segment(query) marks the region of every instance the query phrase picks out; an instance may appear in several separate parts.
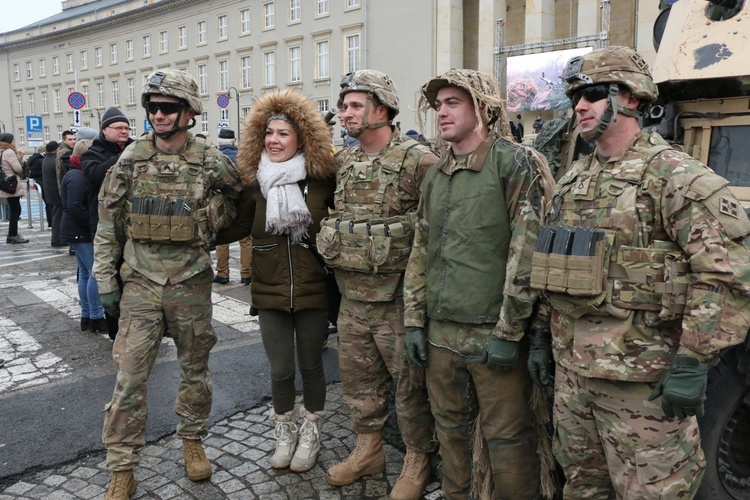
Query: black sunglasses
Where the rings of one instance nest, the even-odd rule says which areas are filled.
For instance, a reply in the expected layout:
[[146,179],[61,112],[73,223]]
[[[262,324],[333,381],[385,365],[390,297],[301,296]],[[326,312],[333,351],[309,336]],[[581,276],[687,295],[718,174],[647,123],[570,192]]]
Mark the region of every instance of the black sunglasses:
[[163,115],[168,115],[177,113],[183,109],[183,103],[181,102],[150,101],[146,103],[146,109],[149,114],[156,114],[160,109]]
[[609,84],[598,84],[596,85],[588,86],[574,92],[572,99],[573,107],[577,106],[581,98],[584,97],[591,103],[593,103],[608,97],[609,93]]

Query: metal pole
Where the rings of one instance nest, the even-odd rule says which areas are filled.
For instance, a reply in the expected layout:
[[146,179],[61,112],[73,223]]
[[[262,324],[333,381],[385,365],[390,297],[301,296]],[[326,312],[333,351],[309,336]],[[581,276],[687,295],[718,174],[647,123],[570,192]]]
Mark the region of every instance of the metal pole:
[[31,205],[31,201],[30,188],[31,184],[29,179],[27,177],[26,182],[26,189],[27,197],[26,195],[27,203],[28,225],[29,229],[33,228],[32,220]]
[[228,87],[228,96],[231,100],[231,90],[234,90],[236,99],[237,115],[237,121],[235,125],[236,131],[237,142],[239,142],[240,136],[240,98],[239,100],[240,95],[239,91],[234,87]]

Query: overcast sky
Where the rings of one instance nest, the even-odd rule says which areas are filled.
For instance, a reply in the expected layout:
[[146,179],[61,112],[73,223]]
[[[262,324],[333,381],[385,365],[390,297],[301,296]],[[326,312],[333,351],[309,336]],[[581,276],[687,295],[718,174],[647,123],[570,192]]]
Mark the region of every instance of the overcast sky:
[[[56,14],[62,12],[62,0],[27,0],[23,1],[15,0],[0,0],[0,6],[4,7],[0,16],[0,33],[4,33],[19,28],[23,27]],[[19,6],[15,7],[10,6],[15,4]]]

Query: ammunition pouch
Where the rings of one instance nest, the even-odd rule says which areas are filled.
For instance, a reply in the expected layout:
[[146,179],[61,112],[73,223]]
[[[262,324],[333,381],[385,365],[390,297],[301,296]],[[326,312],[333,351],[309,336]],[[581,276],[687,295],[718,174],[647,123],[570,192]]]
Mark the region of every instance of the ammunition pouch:
[[386,218],[369,217],[363,218],[348,213],[334,212],[321,222],[321,229],[316,238],[318,252],[328,266],[345,270],[379,274],[404,272],[407,264],[413,240],[416,213]]

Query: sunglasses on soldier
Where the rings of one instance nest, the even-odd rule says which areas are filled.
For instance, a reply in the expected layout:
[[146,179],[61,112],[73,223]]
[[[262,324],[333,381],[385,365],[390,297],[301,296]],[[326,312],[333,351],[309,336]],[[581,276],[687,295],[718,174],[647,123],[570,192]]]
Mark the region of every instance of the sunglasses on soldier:
[[580,89],[574,92],[572,98],[571,97],[573,107],[576,107],[582,97],[586,98],[588,102],[593,103],[608,97],[609,93],[609,84],[598,84],[596,85],[588,86]]
[[149,114],[156,114],[160,109],[163,115],[168,115],[177,113],[183,109],[183,103],[181,102],[150,101],[146,103],[146,109]]

